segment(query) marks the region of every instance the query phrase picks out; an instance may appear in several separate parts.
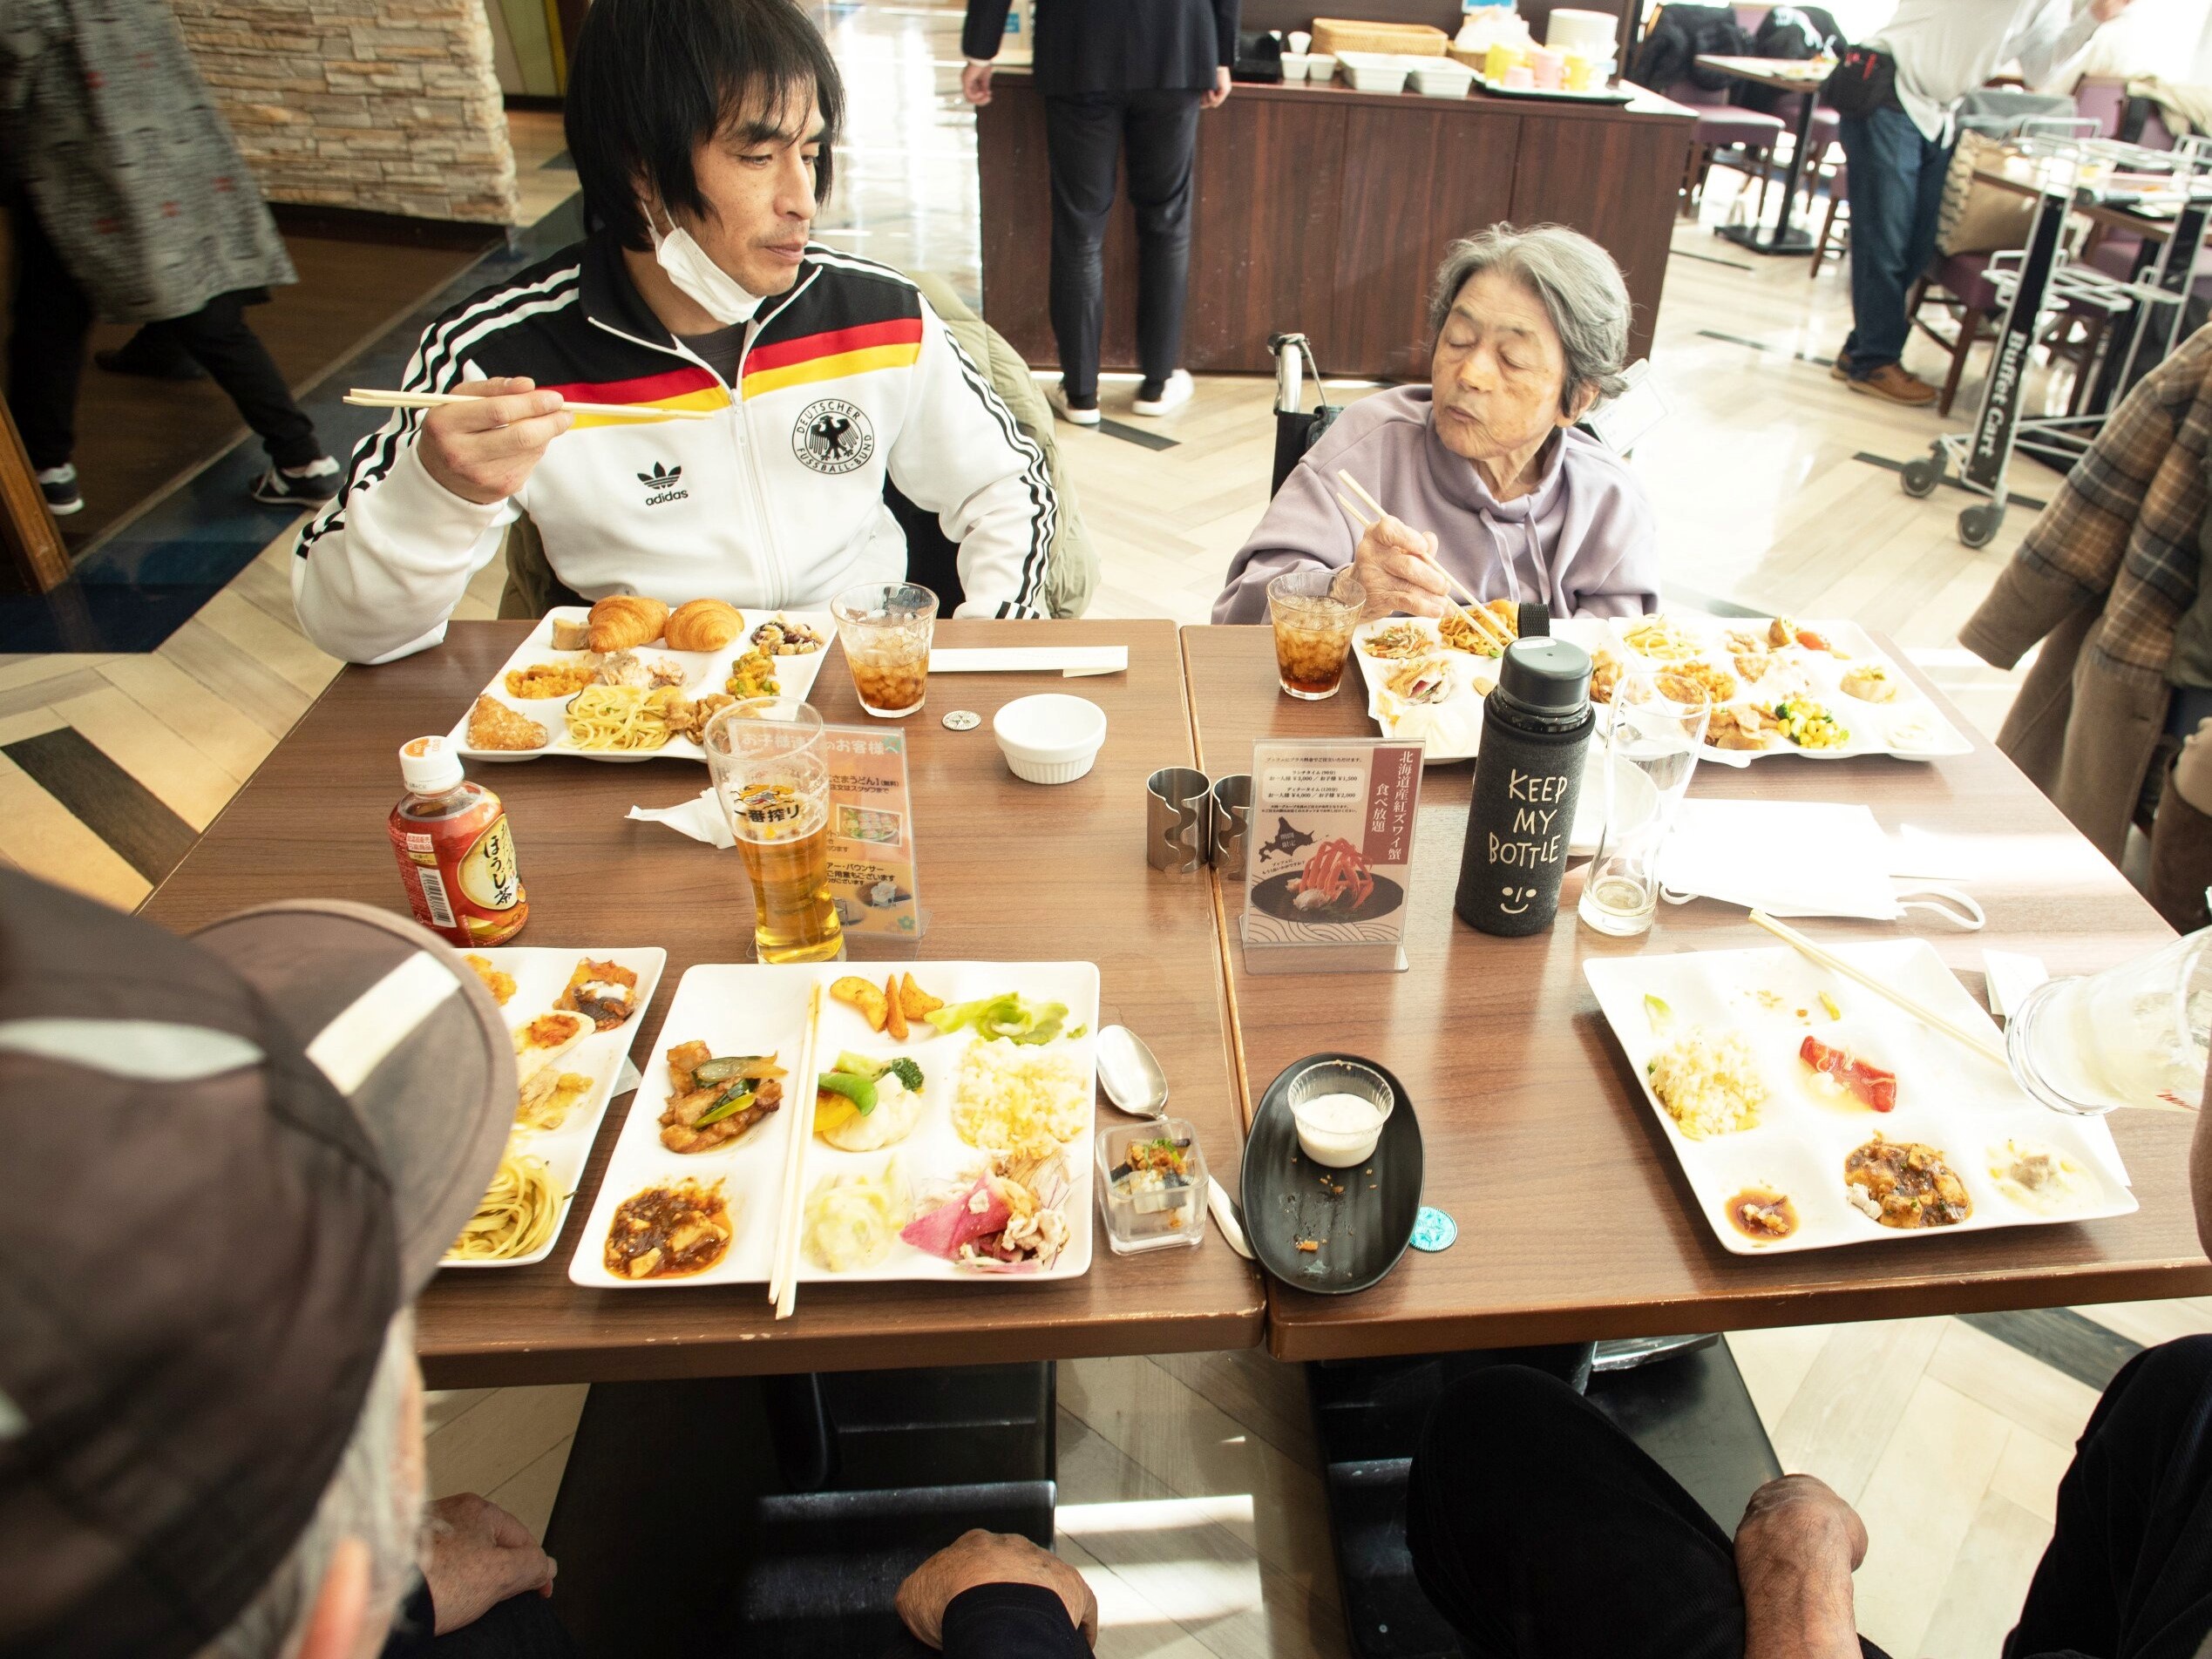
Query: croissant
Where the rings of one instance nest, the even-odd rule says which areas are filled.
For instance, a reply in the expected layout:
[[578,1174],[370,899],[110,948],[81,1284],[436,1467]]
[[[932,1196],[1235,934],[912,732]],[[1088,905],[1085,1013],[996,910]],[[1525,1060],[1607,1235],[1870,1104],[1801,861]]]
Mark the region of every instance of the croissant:
[[709,652],[721,649],[736,639],[744,628],[743,613],[724,600],[701,598],[682,605],[668,619],[665,628],[665,644],[672,650]]
[[660,637],[670,614],[668,606],[656,599],[637,595],[613,595],[594,603],[589,613],[589,647],[594,652],[606,653],[648,644]]

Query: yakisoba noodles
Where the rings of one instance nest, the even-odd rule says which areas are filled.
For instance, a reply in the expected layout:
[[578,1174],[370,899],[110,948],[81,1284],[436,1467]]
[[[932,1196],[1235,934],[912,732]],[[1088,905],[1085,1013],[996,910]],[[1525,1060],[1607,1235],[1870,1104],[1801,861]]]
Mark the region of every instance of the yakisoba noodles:
[[544,1160],[511,1148],[505,1155],[477,1212],[447,1250],[447,1259],[459,1261],[509,1260],[531,1254],[551,1241],[559,1215],[559,1197]]
[[579,750],[626,752],[656,749],[665,746],[671,735],[663,713],[670,693],[667,688],[653,692],[634,686],[594,686],[579,692],[567,705],[566,718],[569,746]]

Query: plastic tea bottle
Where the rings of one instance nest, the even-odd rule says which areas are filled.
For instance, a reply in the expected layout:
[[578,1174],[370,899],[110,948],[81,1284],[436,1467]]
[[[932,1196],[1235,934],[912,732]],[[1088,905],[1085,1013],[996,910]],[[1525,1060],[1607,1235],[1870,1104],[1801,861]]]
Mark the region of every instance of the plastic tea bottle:
[[398,750],[402,774],[408,790],[389,816],[389,832],[415,919],[458,948],[495,945],[513,937],[526,923],[529,905],[519,877],[513,836],[498,796],[482,785],[468,781],[446,737],[434,735],[412,740]]
[[1561,638],[1523,637],[1506,647],[1496,687],[1486,699],[1455,909],[1461,918],[1481,931],[1504,937],[1529,936],[1550,926],[1555,917],[1594,718],[1588,694],[1592,660],[1583,648]]

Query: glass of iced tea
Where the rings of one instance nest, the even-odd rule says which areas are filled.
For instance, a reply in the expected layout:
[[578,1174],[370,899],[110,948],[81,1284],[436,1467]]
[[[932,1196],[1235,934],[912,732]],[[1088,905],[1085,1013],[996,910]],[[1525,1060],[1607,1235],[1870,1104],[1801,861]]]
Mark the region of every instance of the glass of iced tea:
[[901,719],[923,707],[932,635],[940,602],[936,593],[913,584],[871,584],[849,588],[837,596],[831,606],[843,649],[863,708],[872,716]]
[[743,700],[716,712],[702,734],[716,796],[730,826],[751,883],[756,908],[755,932],[758,960],[771,964],[822,961],[842,955],[841,924],[830,891],[827,846],[831,778],[820,713],[802,701],[780,697]]
[[1366,598],[1363,586],[1349,571],[1315,567],[1286,572],[1269,582],[1267,591],[1281,689],[1294,698],[1316,701],[1333,695],[1340,686]]

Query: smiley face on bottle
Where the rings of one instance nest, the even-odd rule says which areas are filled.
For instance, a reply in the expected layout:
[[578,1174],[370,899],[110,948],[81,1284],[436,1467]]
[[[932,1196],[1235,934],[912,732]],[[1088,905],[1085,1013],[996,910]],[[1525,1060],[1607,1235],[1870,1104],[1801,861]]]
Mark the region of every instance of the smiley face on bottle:
[[1518,915],[1525,912],[1537,896],[1538,890],[1534,887],[1517,887],[1508,885],[1501,889],[1501,913],[1510,915]]

